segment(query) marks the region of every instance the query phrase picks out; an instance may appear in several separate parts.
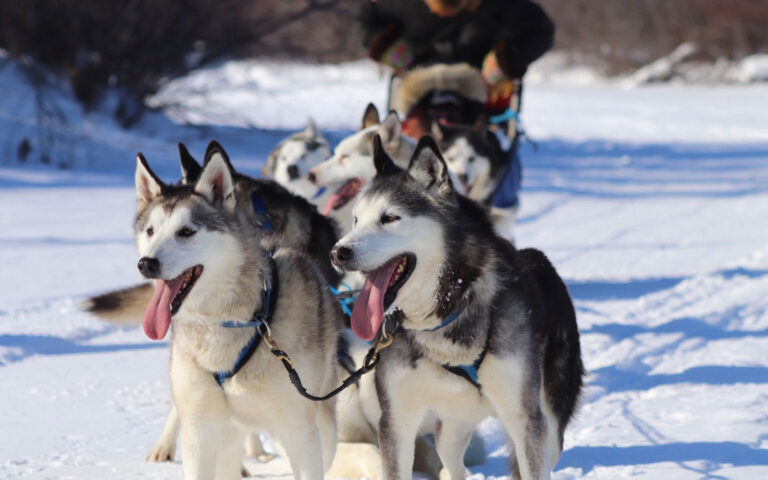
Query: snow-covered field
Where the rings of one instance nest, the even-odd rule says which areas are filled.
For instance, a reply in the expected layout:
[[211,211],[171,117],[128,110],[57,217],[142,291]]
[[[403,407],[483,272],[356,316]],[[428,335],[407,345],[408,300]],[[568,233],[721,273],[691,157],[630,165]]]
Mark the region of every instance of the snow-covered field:
[[[546,84],[528,85],[525,102],[525,123],[538,148],[524,144],[525,181],[516,236],[519,245],[543,248],[565,278],[576,302],[589,383],[578,418],[567,431],[565,450],[554,478],[728,479],[768,479],[768,245],[768,86],[690,87],[668,86],[634,89],[593,83],[580,87]],[[167,344],[149,341],[139,328],[107,325],[78,311],[78,303],[91,294],[139,282],[132,236],[134,152],[142,149],[165,178],[176,176],[175,141],[185,140],[197,155],[212,136],[229,148],[236,166],[255,175],[272,145],[311,114],[335,139],[357,126],[364,104],[373,99],[382,107],[386,82],[370,64],[318,67],[230,63],[170,86],[157,97],[174,106],[172,117],[197,126],[176,125],[158,113],[131,131],[120,131],[105,115],[83,113],[60,97],[79,139],[73,149],[75,169],[62,171],[33,164],[21,169],[9,160],[0,162],[0,405],[0,478],[153,479],[182,478],[180,463],[148,464],[143,459],[160,431],[170,403]],[[0,148],[8,159],[22,133],[32,128],[24,87],[12,69],[0,70],[0,83],[18,94],[0,99]],[[475,480],[507,476],[504,441],[495,421],[487,421],[481,427],[490,455],[486,464],[473,470]],[[257,478],[290,477],[286,460],[280,457],[267,464],[246,461]]]

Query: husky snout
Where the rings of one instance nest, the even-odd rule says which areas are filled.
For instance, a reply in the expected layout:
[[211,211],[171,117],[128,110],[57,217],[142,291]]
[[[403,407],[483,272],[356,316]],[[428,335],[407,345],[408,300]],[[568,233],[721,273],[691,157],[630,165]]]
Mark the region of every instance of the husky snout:
[[331,255],[331,260],[334,266],[335,267],[340,270],[345,270],[348,266],[354,256],[354,252],[351,248],[341,245],[337,245],[331,250],[330,257]]
[[137,266],[141,274],[146,278],[152,279],[153,278],[159,278],[160,270],[160,265],[159,261],[155,258],[146,257],[142,257],[139,261]]

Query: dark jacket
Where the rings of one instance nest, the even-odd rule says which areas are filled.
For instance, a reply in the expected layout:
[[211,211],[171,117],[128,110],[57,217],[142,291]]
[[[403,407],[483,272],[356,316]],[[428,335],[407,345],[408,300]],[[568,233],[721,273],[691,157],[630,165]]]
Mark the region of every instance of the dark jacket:
[[521,78],[530,64],[548,50],[553,45],[554,25],[544,11],[537,5],[528,0],[483,0],[475,11],[463,11],[450,18],[443,18],[433,14],[423,0],[380,0],[364,2],[360,14],[365,44],[372,59],[378,60],[387,48],[397,39],[403,38],[413,51],[416,64],[451,63],[465,62],[480,68],[486,54],[494,48],[502,71],[512,78]]

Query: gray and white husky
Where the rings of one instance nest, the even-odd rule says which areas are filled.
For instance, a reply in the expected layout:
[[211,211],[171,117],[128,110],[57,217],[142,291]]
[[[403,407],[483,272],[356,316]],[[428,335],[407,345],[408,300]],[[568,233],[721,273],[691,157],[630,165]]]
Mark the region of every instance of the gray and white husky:
[[305,129],[295,133],[280,142],[270,153],[264,166],[261,171],[262,177],[271,178],[294,194],[304,197],[321,208],[331,195],[330,191],[317,195],[319,189],[307,179],[307,175],[311,169],[331,157],[331,150],[328,143],[316,126],[315,122],[309,117]]
[[284,446],[296,478],[320,480],[332,461],[337,443],[334,401],[312,402],[297,394],[281,364],[265,345],[258,346],[239,371],[235,369],[255,337],[256,328],[229,328],[223,323],[246,324],[270,304],[269,335],[291,358],[310,392],[327,392],[337,385],[337,349],[342,312],[316,265],[302,254],[287,248],[278,248],[272,257],[260,244],[262,232],[251,208],[242,208],[252,200],[237,191],[233,170],[225,153],[214,141],[206,152],[204,164],[194,185],[164,185],[139,155],[136,172],[137,215],[134,227],[139,254],[139,269],[146,278],[156,280],[156,289],[144,315],[144,330],[151,339],[163,339],[173,322],[170,375],[173,395],[182,427],[183,465],[186,479],[240,478],[244,433],[267,431]]
[[583,368],[575,313],[567,288],[542,252],[532,249],[517,251],[510,243],[496,235],[485,208],[455,192],[446,165],[434,141],[427,136],[419,142],[406,171],[397,167],[382,148],[380,139],[374,138],[375,177],[366,187],[354,211],[354,228],[338,242],[332,253],[333,263],[341,270],[366,272],[367,278],[352,314],[352,329],[362,339],[394,334],[394,344],[384,351],[375,372],[376,387],[382,411],[378,429],[385,476],[389,479],[411,479],[414,438],[424,415],[431,411],[437,415],[436,441],[438,452],[451,480],[465,478],[462,456],[475,425],[490,414],[498,417],[514,444],[513,476],[527,480],[548,478],[562,451],[563,433],[574,413],[582,387]]

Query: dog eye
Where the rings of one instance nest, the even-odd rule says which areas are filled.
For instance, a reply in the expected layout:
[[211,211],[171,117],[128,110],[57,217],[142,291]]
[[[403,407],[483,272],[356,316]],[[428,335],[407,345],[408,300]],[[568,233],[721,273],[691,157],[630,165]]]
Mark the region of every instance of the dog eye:
[[468,163],[473,163],[475,161],[475,157],[474,156],[470,156],[468,159]]
[[150,237],[153,235],[154,231],[153,227],[149,227],[146,231],[147,236],[151,236]]
[[395,215],[388,214],[384,214],[380,219],[381,224],[388,224],[400,220],[400,217]]
[[177,236],[181,237],[182,238],[186,238],[190,237],[196,233],[196,231],[191,229],[187,227],[184,227],[177,231]]
[[355,217],[353,217],[353,225],[356,225],[358,221],[358,219],[355,215]]

